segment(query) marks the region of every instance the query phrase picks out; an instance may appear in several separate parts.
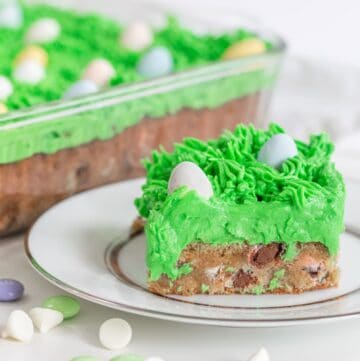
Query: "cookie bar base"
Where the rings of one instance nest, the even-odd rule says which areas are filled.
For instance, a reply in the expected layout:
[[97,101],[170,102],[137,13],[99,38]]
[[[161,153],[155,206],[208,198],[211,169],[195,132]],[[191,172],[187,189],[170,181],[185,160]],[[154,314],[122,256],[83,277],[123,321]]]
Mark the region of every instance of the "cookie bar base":
[[152,150],[162,144],[166,150],[171,150],[174,142],[180,141],[185,137],[190,136],[202,139],[216,138],[225,129],[233,130],[238,123],[253,122],[257,123],[258,119],[262,119],[268,99],[268,93],[264,91],[236,99],[214,109],[183,109],[176,113],[157,118],[146,119],[107,140],[98,140],[74,148],[62,150],[52,154],[39,154],[15,163],[0,165],[0,237],[19,230],[29,225],[43,212],[57,202],[73,194],[102,185],[126,179],[134,178],[145,174],[140,160],[151,155]]
[[178,262],[179,266],[186,263],[191,265],[192,269],[190,273],[172,281],[164,274],[159,280],[149,282],[149,290],[158,294],[175,294],[188,296],[198,294],[250,294],[281,293],[296,294],[312,290],[337,287],[339,274],[336,257],[330,257],[326,248],[320,243],[308,243],[298,244],[297,255],[292,261],[283,260],[283,247],[281,243],[274,243],[264,246],[250,246],[246,244],[235,244],[223,246],[215,246],[199,242],[188,245],[184,250]]

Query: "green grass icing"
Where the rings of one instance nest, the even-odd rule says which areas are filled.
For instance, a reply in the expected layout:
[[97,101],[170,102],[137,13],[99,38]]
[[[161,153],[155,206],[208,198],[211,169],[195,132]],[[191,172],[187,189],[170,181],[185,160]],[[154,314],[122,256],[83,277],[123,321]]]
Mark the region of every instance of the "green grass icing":
[[[272,135],[284,132],[277,124],[271,124],[268,130],[258,130],[253,127],[239,126],[233,132],[227,131],[218,139],[205,142],[191,138],[186,139],[180,144],[176,144],[172,154],[162,150],[153,152],[152,157],[144,162],[147,173],[147,181],[143,188],[143,196],[135,201],[140,214],[148,220],[145,229],[147,237],[147,262],[152,280],[158,279],[162,273],[174,279],[181,275],[177,263],[181,251],[194,240],[214,244],[241,243],[247,241],[250,245],[266,244],[276,241],[283,242],[291,251],[297,243],[320,242],[327,247],[332,256],[338,252],[339,236],[343,229],[343,220],[345,189],[342,177],[336,169],[330,158],[334,148],[326,134],[311,136],[308,144],[296,140],[298,155],[286,161],[279,170],[273,168],[257,161],[257,155],[261,147]],[[170,195],[167,194],[167,186],[170,174],[173,168],[182,161],[192,161],[199,165],[209,178],[215,195],[207,201],[183,186]]]
[[[46,5],[23,6],[24,16],[24,25],[17,30],[0,28],[0,60],[0,73],[11,78],[16,56],[24,47],[24,37],[29,26],[38,19],[46,17],[55,18],[61,25],[61,35],[51,43],[41,45],[47,52],[49,56],[49,64],[46,77],[42,82],[34,86],[19,83],[12,79],[15,83],[15,91],[7,102],[8,109],[17,109],[37,104],[60,99],[66,90],[81,77],[82,73],[91,60],[98,58],[105,58],[112,63],[116,71],[116,75],[113,79],[112,85],[132,83],[143,79],[136,71],[136,65],[146,49],[137,53],[120,45],[119,38],[123,30],[122,26],[115,21],[103,17],[96,14],[83,14]],[[165,27],[155,32],[153,45],[164,45],[171,51],[174,61],[175,71],[179,71],[219,60],[225,49],[231,44],[239,40],[253,36],[250,32],[241,29],[233,33],[216,36],[209,35],[199,36],[182,27],[175,18],[170,17]]]
[[[155,118],[175,113],[184,108],[196,109],[207,108],[215,108],[237,98],[272,87],[277,76],[278,66],[268,69],[255,68],[225,76],[219,75],[201,82],[178,86],[174,80],[169,89],[160,91],[148,91],[140,96],[133,91],[124,102],[120,96],[111,95],[111,102],[102,105],[96,100],[84,102],[83,106],[72,106],[70,112],[53,112],[54,107],[60,105],[55,103],[42,116],[51,115],[51,120],[37,122],[27,113],[25,108],[61,99],[65,91],[81,77],[82,73],[91,60],[99,57],[108,59],[115,68],[116,74],[111,83],[111,87],[129,86],[134,83],[142,83],[143,79],[136,73],[136,66],[140,58],[146,50],[139,52],[130,51],[120,45],[119,38],[124,28],[118,23],[95,14],[81,14],[44,5],[24,6],[24,25],[16,30],[0,28],[0,74],[9,77],[14,85],[14,92],[5,103],[10,110],[25,109],[20,117],[1,116],[0,133],[0,164],[11,163],[39,153],[50,154],[63,149],[74,147],[96,140],[107,140],[122,132],[126,128],[139,122],[146,117]],[[218,62],[224,50],[234,42],[254,36],[251,32],[241,29],[230,34],[216,35],[198,35],[182,27],[175,18],[170,17],[166,25],[154,33],[154,45],[166,46],[172,54],[176,73],[191,69],[199,69],[205,65]],[[19,83],[12,78],[13,62],[17,55],[24,47],[24,35],[31,24],[36,20],[44,17],[55,18],[61,25],[61,34],[54,42],[42,45],[49,55],[49,62],[44,80],[33,86]],[[88,110],[87,105],[93,105],[100,104]]]

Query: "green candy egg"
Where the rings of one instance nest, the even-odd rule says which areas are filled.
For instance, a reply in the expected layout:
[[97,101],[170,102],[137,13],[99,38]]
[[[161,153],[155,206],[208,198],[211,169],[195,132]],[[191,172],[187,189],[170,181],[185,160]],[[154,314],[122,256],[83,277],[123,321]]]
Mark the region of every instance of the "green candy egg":
[[64,317],[64,319],[69,319],[74,317],[78,314],[80,310],[80,306],[79,302],[75,299],[71,297],[63,295],[59,296],[56,296],[50,297],[45,300],[44,300],[42,305],[43,307],[56,310],[62,313]]

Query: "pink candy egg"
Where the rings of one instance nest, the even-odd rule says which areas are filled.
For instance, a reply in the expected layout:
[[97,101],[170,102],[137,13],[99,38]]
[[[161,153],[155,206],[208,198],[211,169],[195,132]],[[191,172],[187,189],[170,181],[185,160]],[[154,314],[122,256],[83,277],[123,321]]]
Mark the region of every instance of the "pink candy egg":
[[115,70],[111,63],[105,59],[94,59],[88,66],[85,70],[83,74],[82,79],[90,80],[96,84],[100,87],[104,87],[104,86],[108,85],[109,81],[113,78],[115,74]]

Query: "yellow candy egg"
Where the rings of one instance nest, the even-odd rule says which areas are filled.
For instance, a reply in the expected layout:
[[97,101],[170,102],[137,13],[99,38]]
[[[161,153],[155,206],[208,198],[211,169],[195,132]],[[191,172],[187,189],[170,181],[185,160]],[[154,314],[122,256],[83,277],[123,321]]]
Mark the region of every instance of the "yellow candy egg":
[[35,45],[30,45],[26,47],[17,55],[17,56],[15,60],[15,65],[17,65],[21,63],[26,60],[31,60],[35,61],[41,65],[46,66],[48,62],[48,55],[46,51],[40,47]]
[[227,60],[254,55],[260,54],[266,52],[266,47],[263,41],[257,38],[249,38],[235,43],[228,48],[223,54],[222,59]]
[[0,104],[0,115],[5,114],[8,112],[8,109],[5,104],[1,103]]

